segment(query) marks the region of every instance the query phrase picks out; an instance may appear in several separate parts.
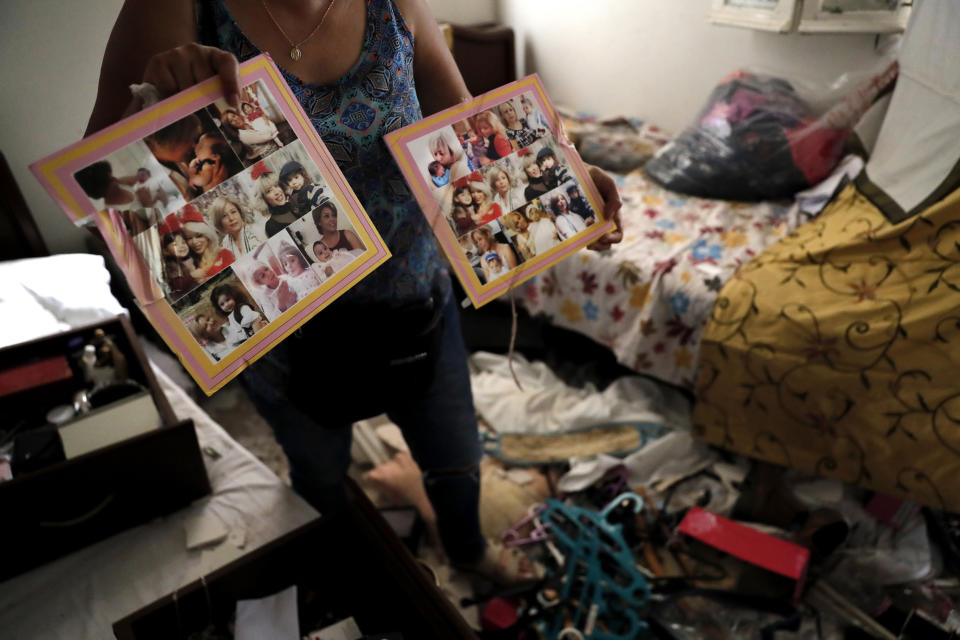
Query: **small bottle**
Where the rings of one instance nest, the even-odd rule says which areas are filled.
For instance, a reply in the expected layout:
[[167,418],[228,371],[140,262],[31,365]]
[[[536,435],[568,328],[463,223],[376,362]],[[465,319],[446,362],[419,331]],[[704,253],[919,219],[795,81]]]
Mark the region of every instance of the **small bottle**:
[[95,376],[94,371],[97,361],[96,347],[92,344],[87,344],[84,347],[81,359],[84,375],[87,381],[91,383],[95,381]]

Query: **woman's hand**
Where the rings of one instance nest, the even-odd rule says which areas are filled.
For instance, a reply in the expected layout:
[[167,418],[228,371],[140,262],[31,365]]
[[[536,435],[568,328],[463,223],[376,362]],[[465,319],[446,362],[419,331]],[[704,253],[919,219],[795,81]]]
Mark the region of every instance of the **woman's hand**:
[[620,214],[622,202],[615,182],[608,174],[596,166],[588,165],[590,175],[604,202],[603,218],[614,222],[616,226],[615,230],[607,233],[599,238],[586,248],[599,251],[607,250],[614,244],[621,242],[623,238],[622,225]]
[[148,61],[144,71],[143,82],[152,84],[164,98],[183,90],[213,76],[220,76],[227,102],[232,106],[237,107],[239,103],[239,69],[237,60],[233,54],[220,49],[194,43],[190,43],[153,55]]

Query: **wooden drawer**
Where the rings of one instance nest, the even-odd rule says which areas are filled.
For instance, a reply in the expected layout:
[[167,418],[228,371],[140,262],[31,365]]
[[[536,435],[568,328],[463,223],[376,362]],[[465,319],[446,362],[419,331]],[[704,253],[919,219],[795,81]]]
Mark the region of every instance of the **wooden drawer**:
[[350,482],[348,508],[342,512],[328,514],[244,556],[209,575],[114,623],[114,633],[119,640],[171,640],[185,638],[213,623],[224,628],[234,613],[237,600],[262,598],[297,584],[301,630],[303,634],[336,620],[352,616],[365,635],[398,632],[410,639],[441,638],[452,639],[477,637],[435,585],[358,488]]
[[[128,377],[148,389],[160,418],[160,425],[133,437],[19,475],[0,484],[0,546],[5,552],[0,568],[1,581],[134,526],[183,507],[211,491],[192,421],[177,422],[125,317],[120,317],[72,331],[0,350],[0,371],[63,354],[89,338],[98,327],[114,337],[117,346],[127,359]],[[75,391],[84,385],[77,371],[75,376],[0,397],[0,431],[21,424],[33,426],[42,421],[47,408],[69,402]]]

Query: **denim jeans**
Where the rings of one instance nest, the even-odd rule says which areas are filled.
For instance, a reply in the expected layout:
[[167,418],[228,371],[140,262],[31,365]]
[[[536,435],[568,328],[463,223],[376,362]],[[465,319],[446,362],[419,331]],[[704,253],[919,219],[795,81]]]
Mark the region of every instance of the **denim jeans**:
[[[440,353],[434,362],[435,374],[420,398],[386,413],[400,427],[414,459],[423,471],[425,487],[437,516],[437,525],[446,552],[453,563],[468,563],[479,559],[486,547],[479,521],[479,462],[482,454],[457,306],[451,295],[442,312],[444,322]],[[258,411],[270,425],[290,462],[293,488],[321,512],[334,508],[343,500],[343,479],[349,466],[352,424],[322,425],[295,407],[287,396],[285,383],[290,380],[289,340],[280,343],[242,374],[242,383]],[[322,394],[322,381],[318,375],[318,395]]]

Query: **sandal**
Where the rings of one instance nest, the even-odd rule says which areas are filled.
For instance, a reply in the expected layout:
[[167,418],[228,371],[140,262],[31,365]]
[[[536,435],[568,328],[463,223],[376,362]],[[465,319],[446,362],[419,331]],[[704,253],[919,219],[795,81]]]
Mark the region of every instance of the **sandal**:
[[531,559],[517,547],[506,547],[498,541],[494,542],[488,541],[483,557],[474,563],[463,565],[455,565],[456,569],[477,575],[498,585],[506,586],[543,579],[545,572],[544,567]]

